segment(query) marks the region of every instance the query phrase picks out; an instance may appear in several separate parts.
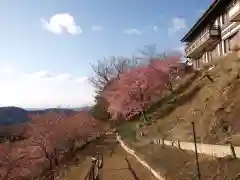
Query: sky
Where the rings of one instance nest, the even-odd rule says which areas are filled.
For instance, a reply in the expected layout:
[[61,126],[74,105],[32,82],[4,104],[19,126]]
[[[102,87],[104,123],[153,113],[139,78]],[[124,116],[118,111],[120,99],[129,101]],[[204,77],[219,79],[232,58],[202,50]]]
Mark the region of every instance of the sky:
[[92,70],[90,65],[108,56],[131,56],[135,54],[146,45],[156,44],[157,47],[161,52],[175,50],[183,51],[183,46],[179,41],[210,4],[213,0],[180,0],[176,1],[160,0],[20,0],[0,0],[0,6],[0,82],[1,86],[0,101],[0,106],[17,106],[25,108],[44,108],[61,106],[64,107],[68,106],[73,107],[87,105],[93,103],[93,98],[94,90],[86,78],[92,75]]

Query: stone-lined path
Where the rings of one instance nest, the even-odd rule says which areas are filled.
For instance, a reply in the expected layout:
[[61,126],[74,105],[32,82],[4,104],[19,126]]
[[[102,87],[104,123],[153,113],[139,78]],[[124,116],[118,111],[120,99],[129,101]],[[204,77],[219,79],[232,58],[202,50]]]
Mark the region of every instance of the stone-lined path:
[[135,158],[124,151],[121,146],[117,143],[115,134],[109,134],[107,136],[97,140],[95,142],[88,145],[82,150],[77,153],[76,157],[80,160],[78,165],[74,164],[68,166],[68,170],[65,177],[60,177],[60,180],[83,180],[91,164],[91,156],[100,151],[103,155],[103,167],[100,172],[100,180],[156,180],[148,170],[135,160]]

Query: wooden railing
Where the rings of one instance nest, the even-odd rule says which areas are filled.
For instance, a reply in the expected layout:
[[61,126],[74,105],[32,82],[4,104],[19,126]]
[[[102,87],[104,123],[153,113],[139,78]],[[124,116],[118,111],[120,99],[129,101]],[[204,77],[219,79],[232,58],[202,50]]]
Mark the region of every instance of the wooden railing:
[[235,0],[229,5],[229,9],[227,17],[229,20],[229,21],[236,22],[234,21],[239,21],[240,9],[240,2],[239,0]]
[[[211,27],[204,30],[199,37],[186,47],[185,52],[186,50],[186,55],[188,56],[190,54],[196,49],[209,39],[211,36],[220,35],[220,27],[218,26],[213,25],[212,27],[211,25]],[[216,34],[211,32],[214,31],[219,33]]]
[[98,153],[97,154],[95,157],[92,157],[92,164],[85,178],[83,179],[86,180],[99,180],[100,170],[103,166],[103,158],[102,154]]

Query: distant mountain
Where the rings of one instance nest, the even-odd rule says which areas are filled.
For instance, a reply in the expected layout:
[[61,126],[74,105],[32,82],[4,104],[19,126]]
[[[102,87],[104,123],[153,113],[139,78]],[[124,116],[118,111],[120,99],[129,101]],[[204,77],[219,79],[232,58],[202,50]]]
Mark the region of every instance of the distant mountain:
[[75,110],[64,108],[48,108],[50,109],[35,110],[28,110],[28,114],[31,115],[37,115],[35,114],[39,115],[51,112],[58,113],[63,113],[67,115],[67,116],[75,114]]
[[39,112],[44,111],[59,110],[59,111],[62,110],[60,111],[68,110],[79,111],[83,110],[87,110],[87,111],[91,109],[93,107],[91,106],[83,106],[79,107],[75,107],[61,108],[26,108],[24,109],[31,112],[34,111],[41,111]]
[[27,111],[33,111],[40,110],[44,110],[46,108],[23,108]]
[[0,126],[3,125],[11,125],[15,124],[24,123],[30,121],[30,118],[28,116],[28,111],[25,110],[21,108],[15,107],[0,107]]
[[69,108],[75,111],[88,111],[93,107],[91,106],[83,106],[85,107],[81,107]]
[[29,114],[30,115],[40,115],[51,112],[58,113],[62,113],[68,116],[74,115],[77,111],[88,111],[93,107],[89,106],[83,106],[85,107],[67,108],[50,108],[46,109],[28,108],[24,109],[17,107],[0,107],[0,126],[12,125],[19,124],[31,121]]

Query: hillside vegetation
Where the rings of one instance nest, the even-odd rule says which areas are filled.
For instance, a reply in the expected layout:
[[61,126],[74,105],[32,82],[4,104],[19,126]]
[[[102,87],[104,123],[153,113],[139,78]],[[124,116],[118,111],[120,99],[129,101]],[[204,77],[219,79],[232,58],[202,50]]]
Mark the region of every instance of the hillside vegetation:
[[[239,112],[240,108],[239,104],[240,98],[239,94],[240,82],[240,61],[238,53],[234,52],[206,66],[201,70],[197,71],[191,71],[183,73],[180,78],[171,81],[172,85],[172,90],[159,85],[156,92],[154,90],[154,100],[149,102],[147,107],[140,109],[136,115],[117,126],[118,133],[127,144],[134,149],[135,153],[143,159],[166,179],[197,179],[196,157],[194,152],[173,147],[150,143],[150,140],[162,138],[172,140],[188,141],[193,142],[193,135],[192,122],[194,122],[198,142],[214,144],[225,144],[230,141],[236,145],[240,145],[239,133],[240,129]],[[239,179],[239,159],[234,159],[230,156],[219,158],[202,154],[198,154],[201,178],[210,180],[217,179],[221,180],[226,179]],[[149,81],[150,85],[152,80],[157,80],[152,76]],[[145,115],[141,114],[141,110],[143,110]],[[138,101],[139,104],[144,101]],[[130,105],[129,108],[135,107]]]
[[23,123],[30,121],[30,118],[28,116],[28,112],[26,110],[16,107],[0,107],[0,126],[6,125],[10,125],[14,124]]
[[0,131],[5,131],[5,136],[7,132],[6,141],[0,144],[0,180],[10,180],[45,179],[53,179],[61,166],[67,161],[71,160],[75,154],[89,138],[94,138],[108,127],[104,124],[95,119],[85,111],[77,112],[73,115],[62,112],[47,112],[43,114],[37,114],[35,115],[31,114],[30,122],[8,126],[0,127]]
[[240,61],[236,52],[220,59],[207,66],[202,70],[187,75],[175,84],[174,89],[174,93],[167,92],[160,101],[149,109],[148,115],[153,121],[152,125],[139,127],[139,122],[135,121],[122,126],[121,130],[125,129],[126,134],[126,127],[129,134],[134,134],[134,138],[139,138],[139,132],[143,132],[146,134],[147,138],[159,136],[167,139],[186,141],[193,141],[193,135],[191,122],[195,122],[196,127],[197,141],[203,143],[222,144],[231,141],[235,144],[240,145],[240,123],[239,119],[240,111]]

